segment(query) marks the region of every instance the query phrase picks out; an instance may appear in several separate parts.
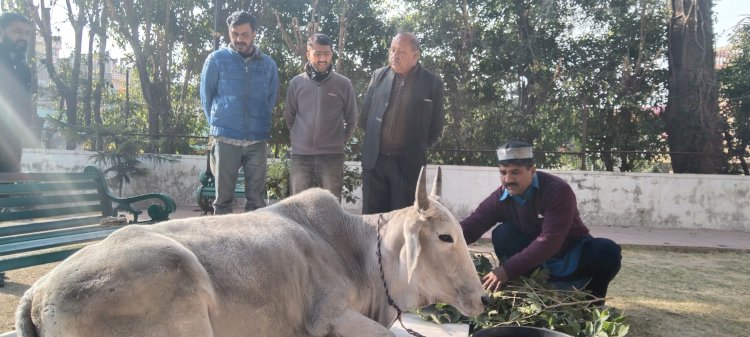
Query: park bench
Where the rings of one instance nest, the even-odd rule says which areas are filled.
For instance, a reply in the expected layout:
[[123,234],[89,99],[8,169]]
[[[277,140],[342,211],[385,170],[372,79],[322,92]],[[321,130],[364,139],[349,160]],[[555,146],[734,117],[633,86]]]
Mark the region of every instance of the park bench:
[[[196,190],[195,196],[199,207],[204,214],[213,214],[213,208],[212,204],[215,198],[216,189],[215,184],[215,179],[209,170],[201,173],[199,178],[200,184]],[[236,184],[234,194],[235,192],[235,199],[240,200],[244,200],[245,196],[244,173],[240,170]]]
[[[89,165],[82,172],[70,173],[0,173],[0,273],[10,270],[62,260],[69,256],[89,242],[106,238],[109,234],[127,224],[146,224],[168,219],[170,213],[177,209],[174,200],[165,194],[153,193],[121,198],[111,195],[103,173],[95,167]],[[143,211],[135,206],[154,201],[147,209],[150,219],[144,221],[138,218]],[[130,213],[130,218],[120,215],[120,211]]]

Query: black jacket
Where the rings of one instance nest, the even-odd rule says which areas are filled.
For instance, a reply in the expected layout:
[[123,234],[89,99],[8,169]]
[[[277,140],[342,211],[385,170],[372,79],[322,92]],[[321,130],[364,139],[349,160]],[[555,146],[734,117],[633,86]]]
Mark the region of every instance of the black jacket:
[[31,94],[31,86],[32,74],[24,59],[11,57],[10,51],[0,44],[0,102],[4,102],[0,107],[0,121],[3,133],[9,133],[16,137],[20,136],[20,127],[32,128],[35,127],[37,117],[32,105]]
[[[443,110],[443,81],[437,76],[417,63],[412,99],[408,104],[407,111],[410,111],[407,122],[408,136],[405,160],[409,167],[418,171],[426,162],[426,149],[437,142],[442,134],[445,117]],[[368,170],[373,168],[379,155],[380,139],[383,116],[388,104],[395,74],[391,69],[389,65],[375,71],[370,82],[361,111],[361,124],[365,131],[362,151],[362,168]]]

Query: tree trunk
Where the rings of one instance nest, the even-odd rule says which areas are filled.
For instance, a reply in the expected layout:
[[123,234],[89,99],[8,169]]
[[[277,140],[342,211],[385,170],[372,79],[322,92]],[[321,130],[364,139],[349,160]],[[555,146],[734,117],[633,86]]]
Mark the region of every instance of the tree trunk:
[[[162,116],[172,111],[169,95],[170,90],[168,62],[171,37],[168,30],[159,31],[147,15],[144,23],[136,12],[134,2],[130,0],[119,2],[107,0],[107,4],[112,18],[117,20],[116,27],[132,49],[144,99],[147,105],[148,113],[148,131],[151,140],[147,148],[148,152],[156,153],[160,151],[156,136],[162,132],[161,127]],[[144,11],[154,11],[155,2],[145,2]],[[167,1],[165,8],[171,8],[171,1]]]
[[[99,35],[98,69],[98,80],[95,87],[93,97],[94,101],[93,112],[94,123],[97,128],[101,128],[103,124],[101,112],[101,106],[103,93],[103,89],[105,81],[106,63],[108,60],[108,56],[106,50],[107,34],[108,18],[106,8],[103,8],[100,14],[99,25],[97,34]],[[95,149],[98,150],[103,150],[103,141],[100,135],[96,140]],[[106,4],[101,5],[106,6]]]
[[446,98],[450,98],[450,112],[453,122],[447,125],[454,138],[452,146],[456,154],[465,146],[468,133],[465,129],[463,124],[467,102],[471,100],[469,90],[467,83],[471,83],[471,76],[472,72],[470,71],[474,40],[474,30],[472,24],[472,18],[468,1],[464,0],[457,15],[460,19],[456,28],[461,37],[457,42],[461,44],[454,47],[454,55],[456,66],[451,72],[451,76],[446,76],[445,85]]
[[276,19],[277,24],[282,35],[282,39],[290,50],[299,57],[300,63],[300,69],[303,70],[305,65],[307,62],[306,54],[307,48],[307,38],[317,31],[318,24],[315,20],[315,14],[317,10],[318,0],[312,0],[311,7],[311,18],[306,27],[300,26],[299,21],[296,17],[292,18],[292,22],[290,26],[293,36],[288,33],[285,28],[277,11],[274,10],[274,14]]
[[93,53],[94,47],[94,42],[96,34],[92,28],[89,32],[88,41],[88,53],[86,61],[86,74],[85,81],[83,84],[84,88],[83,97],[82,95],[83,105],[84,125],[89,128],[92,124],[92,108],[91,103],[94,83],[93,79],[94,61],[94,57]]
[[349,73],[351,64],[347,50],[349,23],[356,15],[358,9],[363,2],[360,0],[343,0],[339,2],[340,13],[338,14],[339,20],[338,43],[338,59],[335,66],[337,72],[345,76],[349,76]]
[[[86,24],[83,7],[78,9],[78,13],[74,15],[70,6],[67,7],[67,17],[74,29],[75,41],[73,56],[72,72],[68,81],[64,80],[62,76],[56,71],[52,56],[53,55],[52,44],[53,38],[51,28],[51,21],[50,8],[45,7],[43,1],[40,5],[40,13],[34,12],[32,18],[41,31],[44,40],[45,48],[45,59],[43,62],[51,79],[55,84],[56,89],[64,101],[68,127],[74,132],[79,125],[77,113],[78,95],[78,88],[80,76],[82,37],[83,29]],[[66,140],[66,149],[71,150],[75,149],[77,144],[74,138],[71,137]]]
[[528,46],[528,53],[518,66],[518,100],[520,116],[518,126],[518,130],[515,136],[520,140],[523,140],[533,144],[533,140],[530,134],[530,121],[535,113],[536,105],[536,101],[534,97],[534,91],[535,79],[531,69],[533,62],[533,56],[532,45],[530,41],[531,30],[533,31],[528,15],[528,10],[525,4],[516,2],[516,8],[517,14],[516,21],[519,39],[522,46]]
[[711,0],[671,0],[672,16],[669,28],[668,56],[670,76],[668,86],[669,91],[667,107],[664,114],[672,164],[672,168],[675,173],[726,173],[727,165],[723,151],[720,117],[718,113],[718,86],[714,64],[714,59]]

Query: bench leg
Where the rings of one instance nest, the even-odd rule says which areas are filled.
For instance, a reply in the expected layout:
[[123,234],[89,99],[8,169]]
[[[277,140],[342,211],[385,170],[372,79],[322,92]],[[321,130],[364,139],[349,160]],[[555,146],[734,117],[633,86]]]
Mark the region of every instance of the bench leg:
[[213,198],[200,198],[199,201],[199,206],[203,212],[203,215],[212,214],[213,214],[213,205],[212,207]]

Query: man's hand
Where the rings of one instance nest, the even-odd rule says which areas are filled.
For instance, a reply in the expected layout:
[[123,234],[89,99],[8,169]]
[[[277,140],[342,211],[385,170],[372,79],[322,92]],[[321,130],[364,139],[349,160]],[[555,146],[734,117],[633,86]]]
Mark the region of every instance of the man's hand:
[[500,266],[485,275],[482,280],[484,289],[490,291],[497,291],[501,288],[502,283],[508,280],[507,274],[502,266]]

